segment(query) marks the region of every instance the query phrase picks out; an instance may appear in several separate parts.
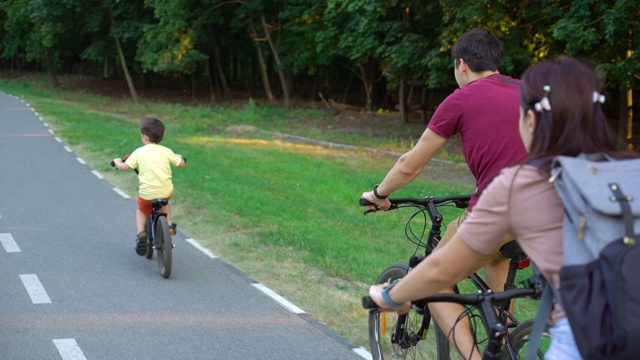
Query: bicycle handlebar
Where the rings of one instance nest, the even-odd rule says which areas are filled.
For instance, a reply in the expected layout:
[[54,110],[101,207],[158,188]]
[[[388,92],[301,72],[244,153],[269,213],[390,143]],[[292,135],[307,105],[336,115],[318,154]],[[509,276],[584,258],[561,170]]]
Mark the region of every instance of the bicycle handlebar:
[[[115,162],[113,160],[110,162],[111,166],[115,168],[116,166]],[[124,160],[122,161],[126,161],[126,160],[130,155],[131,154],[126,154],[123,158]],[[184,159],[185,165],[187,162],[187,158],[183,156],[182,157],[183,161]],[[133,170],[138,174],[138,170],[137,168]]]
[[[388,210],[397,209],[398,205],[411,204],[425,207],[430,203],[435,205],[439,205],[444,203],[453,202],[456,207],[460,208],[464,208],[468,207],[468,203],[473,194],[466,194],[462,195],[453,195],[441,197],[436,197],[430,196],[418,198],[388,198],[392,205]],[[363,198],[361,198],[359,202],[360,206],[367,206],[376,205]]]
[[[534,298],[540,295],[541,291],[538,287],[532,288],[522,288],[510,289],[503,292],[479,292],[471,294],[451,294],[447,293],[435,294],[426,298],[421,299],[411,302],[415,305],[426,306],[426,304],[436,302],[449,302],[464,305],[470,305],[475,306],[479,305],[483,302],[488,301],[492,303],[497,303],[510,300],[515,298],[530,297]],[[378,308],[378,306],[369,295],[362,298],[362,305],[365,309],[374,310]]]

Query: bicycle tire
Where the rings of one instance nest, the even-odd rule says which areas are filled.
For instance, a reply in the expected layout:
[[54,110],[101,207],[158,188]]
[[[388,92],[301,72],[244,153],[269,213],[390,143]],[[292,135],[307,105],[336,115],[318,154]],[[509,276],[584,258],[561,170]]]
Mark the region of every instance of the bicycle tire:
[[167,220],[165,216],[157,216],[155,227],[155,243],[157,259],[161,275],[165,278],[169,278],[172,270],[172,250],[173,246],[168,224]]
[[[509,334],[509,338],[512,348],[516,353],[515,359],[525,359],[527,350],[527,344],[530,338],[534,323],[534,319],[530,319],[521,323]],[[550,345],[550,330],[551,325],[547,322],[543,331],[537,358],[541,360],[544,358],[544,354]],[[502,354],[502,360],[511,360],[515,358],[510,353],[507,347],[504,347]]]
[[[426,335],[422,338],[418,335],[423,325],[423,314],[419,313],[415,308],[408,313],[401,316],[395,313],[375,312],[370,315],[369,339],[373,359],[383,359],[383,353],[390,345],[391,349],[390,357],[406,359],[429,359],[450,360],[449,345],[445,335],[433,322],[436,329],[435,344],[426,340]],[[408,264],[394,264],[383,271],[376,281],[376,284],[393,283],[398,281],[406,275],[409,269]],[[400,334],[395,334],[399,323],[402,330]]]
[[151,217],[147,216],[146,228],[147,236],[147,244],[145,258],[150,259],[153,257],[154,245],[153,241],[152,232]]

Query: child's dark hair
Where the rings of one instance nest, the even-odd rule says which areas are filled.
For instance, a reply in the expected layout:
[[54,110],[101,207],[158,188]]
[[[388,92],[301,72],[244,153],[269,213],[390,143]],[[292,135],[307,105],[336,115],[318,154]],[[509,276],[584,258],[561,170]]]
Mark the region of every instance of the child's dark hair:
[[475,28],[464,33],[455,43],[452,48],[451,53],[457,69],[460,59],[463,59],[471,71],[475,72],[490,71],[497,71],[502,63],[503,47],[499,39],[492,34],[486,28]]
[[140,130],[143,135],[147,135],[152,143],[159,143],[162,141],[165,129],[165,127],[161,120],[155,117],[151,116],[145,116],[142,120]]

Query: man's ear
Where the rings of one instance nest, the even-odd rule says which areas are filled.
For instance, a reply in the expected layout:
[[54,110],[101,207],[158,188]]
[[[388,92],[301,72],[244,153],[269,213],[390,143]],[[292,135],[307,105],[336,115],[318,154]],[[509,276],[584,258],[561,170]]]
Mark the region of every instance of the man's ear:
[[467,70],[468,72],[468,67],[465,62],[464,59],[460,58],[459,61],[458,70],[460,73],[461,74],[466,75]]

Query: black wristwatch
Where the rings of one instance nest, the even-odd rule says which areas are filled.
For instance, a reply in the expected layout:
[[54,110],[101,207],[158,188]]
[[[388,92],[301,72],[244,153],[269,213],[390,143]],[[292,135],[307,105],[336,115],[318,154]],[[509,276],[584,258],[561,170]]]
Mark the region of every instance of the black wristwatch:
[[389,195],[384,196],[380,195],[377,191],[379,184],[378,184],[373,187],[373,193],[376,198],[380,200],[382,200],[387,199]]

